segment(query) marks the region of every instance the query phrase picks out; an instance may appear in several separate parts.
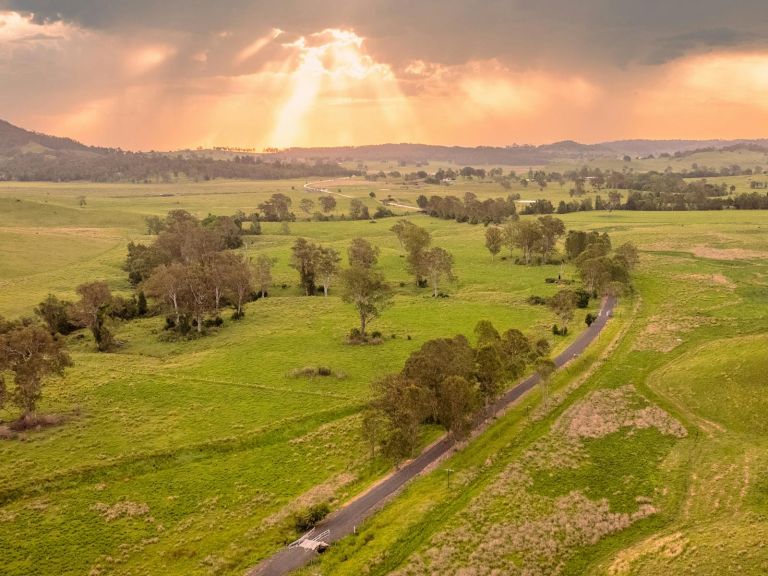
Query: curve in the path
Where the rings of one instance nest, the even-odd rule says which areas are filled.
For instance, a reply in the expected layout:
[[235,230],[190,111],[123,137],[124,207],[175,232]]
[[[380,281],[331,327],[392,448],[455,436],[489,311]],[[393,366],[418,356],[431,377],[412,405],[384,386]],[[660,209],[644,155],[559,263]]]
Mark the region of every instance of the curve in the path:
[[[308,192],[321,193],[325,193],[351,199],[355,197],[338,192],[334,192],[329,189],[322,186],[322,184],[338,181],[340,179],[331,179],[315,182],[311,182],[304,184],[303,188]],[[415,211],[421,211],[420,208],[395,202],[381,200],[377,199],[377,202],[384,206],[392,206]]]
[[[372,488],[331,515],[317,527],[318,533],[329,529],[330,535],[325,541],[332,543],[348,535],[386,501],[407,483],[449,452],[453,445],[453,441],[446,436],[429,447],[417,457]],[[248,572],[246,576],[281,576],[301,567],[317,556],[316,552],[297,547],[281,550]],[[611,316],[616,303],[616,297],[608,297],[603,300],[599,316],[579,337],[554,359],[556,366],[560,368],[579,355],[597,338]],[[502,413],[524,394],[534,388],[539,383],[539,375],[533,374],[512,388],[496,401],[490,412],[497,415]]]

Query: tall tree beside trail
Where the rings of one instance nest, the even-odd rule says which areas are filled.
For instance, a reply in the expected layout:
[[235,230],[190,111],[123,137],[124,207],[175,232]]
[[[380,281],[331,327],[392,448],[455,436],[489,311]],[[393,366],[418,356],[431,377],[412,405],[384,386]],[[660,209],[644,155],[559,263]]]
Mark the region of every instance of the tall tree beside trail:
[[549,404],[549,390],[551,379],[557,368],[554,362],[548,358],[539,358],[535,364],[535,368],[540,380],[539,379],[539,384],[542,389],[542,393],[545,406]]
[[[33,420],[45,383],[50,376],[63,375],[64,369],[72,364],[69,356],[66,352],[63,340],[53,336],[42,326],[32,324],[15,326],[0,335],[0,410],[5,402],[9,400],[22,410],[22,420],[29,422]],[[12,374],[14,387],[9,390],[2,376],[5,371]]]
[[500,252],[504,242],[504,235],[502,229],[496,226],[487,226],[485,233],[485,245],[491,254],[493,259],[495,260],[496,255]]
[[318,248],[316,260],[316,271],[324,292],[324,296],[328,297],[328,291],[333,280],[339,274],[339,264],[341,261],[341,257],[337,251],[330,247],[321,247]]
[[438,387],[437,404],[437,413],[439,422],[446,428],[453,437],[459,440],[466,438],[471,430],[473,422],[473,416],[479,405],[478,392],[476,386],[468,380],[460,376],[449,376],[441,381]]
[[272,285],[273,280],[272,275],[272,271],[275,261],[274,259],[264,254],[260,254],[256,260],[254,268],[256,288],[258,289],[261,297],[265,297]]
[[626,242],[615,249],[616,257],[622,259],[626,264],[626,268],[629,270],[633,270],[639,262],[639,254],[636,246],[631,242]]
[[549,301],[549,306],[558,317],[566,329],[573,317],[577,302],[577,294],[571,290],[564,289],[555,294]]
[[316,283],[318,248],[315,244],[303,238],[298,238],[293,245],[290,266],[297,270],[300,278],[300,283],[305,292],[305,295],[310,296],[315,294]]
[[423,264],[422,265],[424,273],[430,280],[433,290],[433,297],[437,297],[439,293],[439,286],[442,279],[446,278],[452,281],[455,277],[453,270],[453,256],[445,250],[439,247],[434,247],[424,253],[422,257]]
[[81,297],[76,309],[82,325],[90,329],[95,340],[98,351],[103,352],[109,350],[113,344],[113,336],[105,324],[108,317],[108,310],[113,298],[107,283],[102,281],[84,283],[77,287],[76,291]]
[[421,424],[427,415],[432,413],[431,405],[427,390],[402,375],[388,375],[378,380],[373,383],[373,399],[371,403],[372,409],[380,413],[384,421],[383,430],[384,434],[381,441],[383,454],[387,457],[397,462],[412,456],[418,445],[421,429]]
[[343,290],[342,297],[343,301],[354,305],[360,321],[360,335],[365,338],[368,324],[374,319],[379,316],[382,311],[391,304],[392,292],[381,273],[374,269],[355,266],[344,270],[341,274],[341,278]]
[[354,238],[350,244],[347,251],[349,264],[351,266],[357,266],[365,268],[373,268],[378,263],[379,248],[362,238]]

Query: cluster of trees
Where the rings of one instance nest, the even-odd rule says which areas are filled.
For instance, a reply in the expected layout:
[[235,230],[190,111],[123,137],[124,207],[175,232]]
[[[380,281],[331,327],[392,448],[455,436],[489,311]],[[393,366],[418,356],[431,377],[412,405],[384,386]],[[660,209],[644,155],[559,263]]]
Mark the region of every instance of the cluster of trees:
[[369,341],[367,332],[368,324],[374,319],[391,303],[392,291],[378,267],[379,249],[360,237],[353,239],[347,250],[349,268],[341,269],[341,256],[336,249],[319,245],[299,237],[293,245],[290,265],[298,272],[300,284],[307,296],[318,294],[320,285],[324,296],[328,295],[330,287],[336,279],[340,279],[342,300],[354,306],[360,321],[359,327],[350,332],[350,341],[357,343]]
[[437,247],[430,248],[432,241],[431,234],[425,229],[414,224],[408,220],[401,220],[389,230],[395,233],[401,246],[407,252],[406,261],[408,272],[413,275],[417,286],[422,287],[431,286],[434,298],[440,295],[439,289],[441,281],[446,279],[451,281],[455,280],[453,267],[454,261],[453,256],[443,248]]
[[156,153],[136,153],[113,150],[94,149],[92,153],[24,153],[0,160],[0,180],[35,181],[64,181],[87,180],[97,182],[129,181],[138,183],[171,182],[183,176],[196,181],[220,178],[229,178],[263,180],[320,177],[329,178],[353,174],[338,164],[321,161],[306,163],[295,161],[287,162],[278,160],[266,161],[259,157],[246,161],[215,160],[209,157],[192,155],[188,156]]
[[527,219],[509,222],[502,227],[490,226],[486,229],[485,238],[485,244],[493,258],[501,251],[502,247],[507,246],[511,252],[518,248],[522,253],[520,262],[529,265],[537,261],[541,264],[548,263],[555,251],[557,241],[565,235],[566,229],[564,222],[558,218],[549,215],[539,216],[536,220]]
[[258,257],[254,271],[241,255],[226,250],[241,245],[242,223],[238,225],[238,219],[229,217],[209,217],[202,221],[183,210],[174,210],[157,227],[158,236],[151,245],[129,243],[125,266],[132,284],[143,288],[144,292],[156,300],[167,315],[167,326],[185,335],[193,326],[200,334],[207,316],[213,316],[212,322],[220,324],[220,312],[223,306],[232,305],[235,310],[233,318],[243,317],[243,305],[257,295],[253,293],[256,288],[262,297],[270,287],[273,261],[264,255]]
[[149,311],[147,300],[143,291],[129,299],[113,295],[108,285],[103,280],[80,284],[75,290],[80,298],[77,302],[63,301],[50,293],[35,309],[35,313],[46,326],[52,335],[65,335],[84,327],[91,331],[98,351],[105,352],[111,350],[115,343],[109,324],[114,319],[128,320],[148,315]]
[[570,231],[565,240],[565,248],[567,256],[576,266],[580,277],[587,291],[595,295],[620,294],[624,293],[631,288],[631,272],[639,262],[639,257],[637,249],[630,241],[613,249],[610,238],[607,233],[600,234],[596,232]]
[[10,403],[21,410],[20,424],[26,426],[35,424],[37,406],[42,396],[43,387],[49,377],[63,374],[65,368],[71,365],[71,361],[62,338],[30,319],[18,321],[7,321],[0,316],[0,410]]
[[474,224],[482,223],[486,225],[492,223],[498,224],[508,219],[517,217],[515,201],[519,199],[519,195],[510,195],[505,198],[491,198],[484,200],[478,200],[476,195],[471,192],[467,192],[462,199],[455,196],[442,197],[434,195],[429,198],[423,195],[417,197],[417,205],[429,215],[433,217],[445,219],[453,219],[459,222],[468,222]]
[[428,341],[408,358],[401,372],[384,377],[373,384],[373,398],[364,414],[363,433],[371,448],[373,456],[378,448],[384,456],[397,461],[411,456],[418,445],[422,424],[432,423],[442,426],[455,438],[460,439],[467,436],[476,420],[502,393],[506,383],[519,378],[531,363],[540,362],[548,365],[549,344],[546,340],[532,341],[515,328],[500,334],[489,321],[480,321],[475,328],[477,343],[475,347],[462,335]]

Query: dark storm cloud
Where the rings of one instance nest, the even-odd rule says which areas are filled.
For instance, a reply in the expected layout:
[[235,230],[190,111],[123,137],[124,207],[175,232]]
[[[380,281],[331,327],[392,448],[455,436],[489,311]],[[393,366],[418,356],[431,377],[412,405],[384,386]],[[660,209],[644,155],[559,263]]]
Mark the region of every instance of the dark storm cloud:
[[66,20],[86,27],[117,32],[155,29],[198,34],[224,31],[256,37],[275,26],[300,35],[330,27],[349,26],[368,39],[368,45],[378,58],[396,64],[415,59],[446,63],[458,63],[473,59],[495,57],[520,68],[558,61],[563,67],[575,64],[626,66],[635,63],[658,64],[692,53],[716,49],[767,44],[768,8],[767,0],[738,0],[726,3],[721,0],[289,0],[270,1],[221,0],[217,2],[195,0],[0,0],[0,6],[34,13],[38,21]]

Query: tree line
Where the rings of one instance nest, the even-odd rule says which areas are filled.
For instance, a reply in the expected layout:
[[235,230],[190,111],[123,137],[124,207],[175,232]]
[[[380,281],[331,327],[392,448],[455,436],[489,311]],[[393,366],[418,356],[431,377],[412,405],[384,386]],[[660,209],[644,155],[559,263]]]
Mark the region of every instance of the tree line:
[[502,393],[506,384],[522,376],[529,366],[539,364],[545,371],[552,363],[548,359],[549,345],[545,338],[534,342],[517,329],[512,329],[500,334],[490,321],[479,321],[475,329],[476,343],[473,347],[464,335],[428,341],[410,355],[400,373],[387,375],[372,384],[373,396],[363,415],[363,434],[371,449],[372,457],[378,451],[387,458],[398,461],[412,456],[420,441],[423,424],[435,424],[441,426],[457,439],[466,438],[475,422]]
[[233,160],[220,160],[205,156],[155,153],[138,153],[115,150],[96,153],[23,153],[0,160],[0,180],[31,181],[69,181],[84,180],[96,182],[108,182],[127,181],[138,183],[171,182],[183,176],[196,181],[205,181],[219,178],[236,179],[270,180],[321,177],[331,178],[353,174],[338,164],[319,160],[312,163],[276,160],[266,161],[259,157],[247,162],[238,157]]

